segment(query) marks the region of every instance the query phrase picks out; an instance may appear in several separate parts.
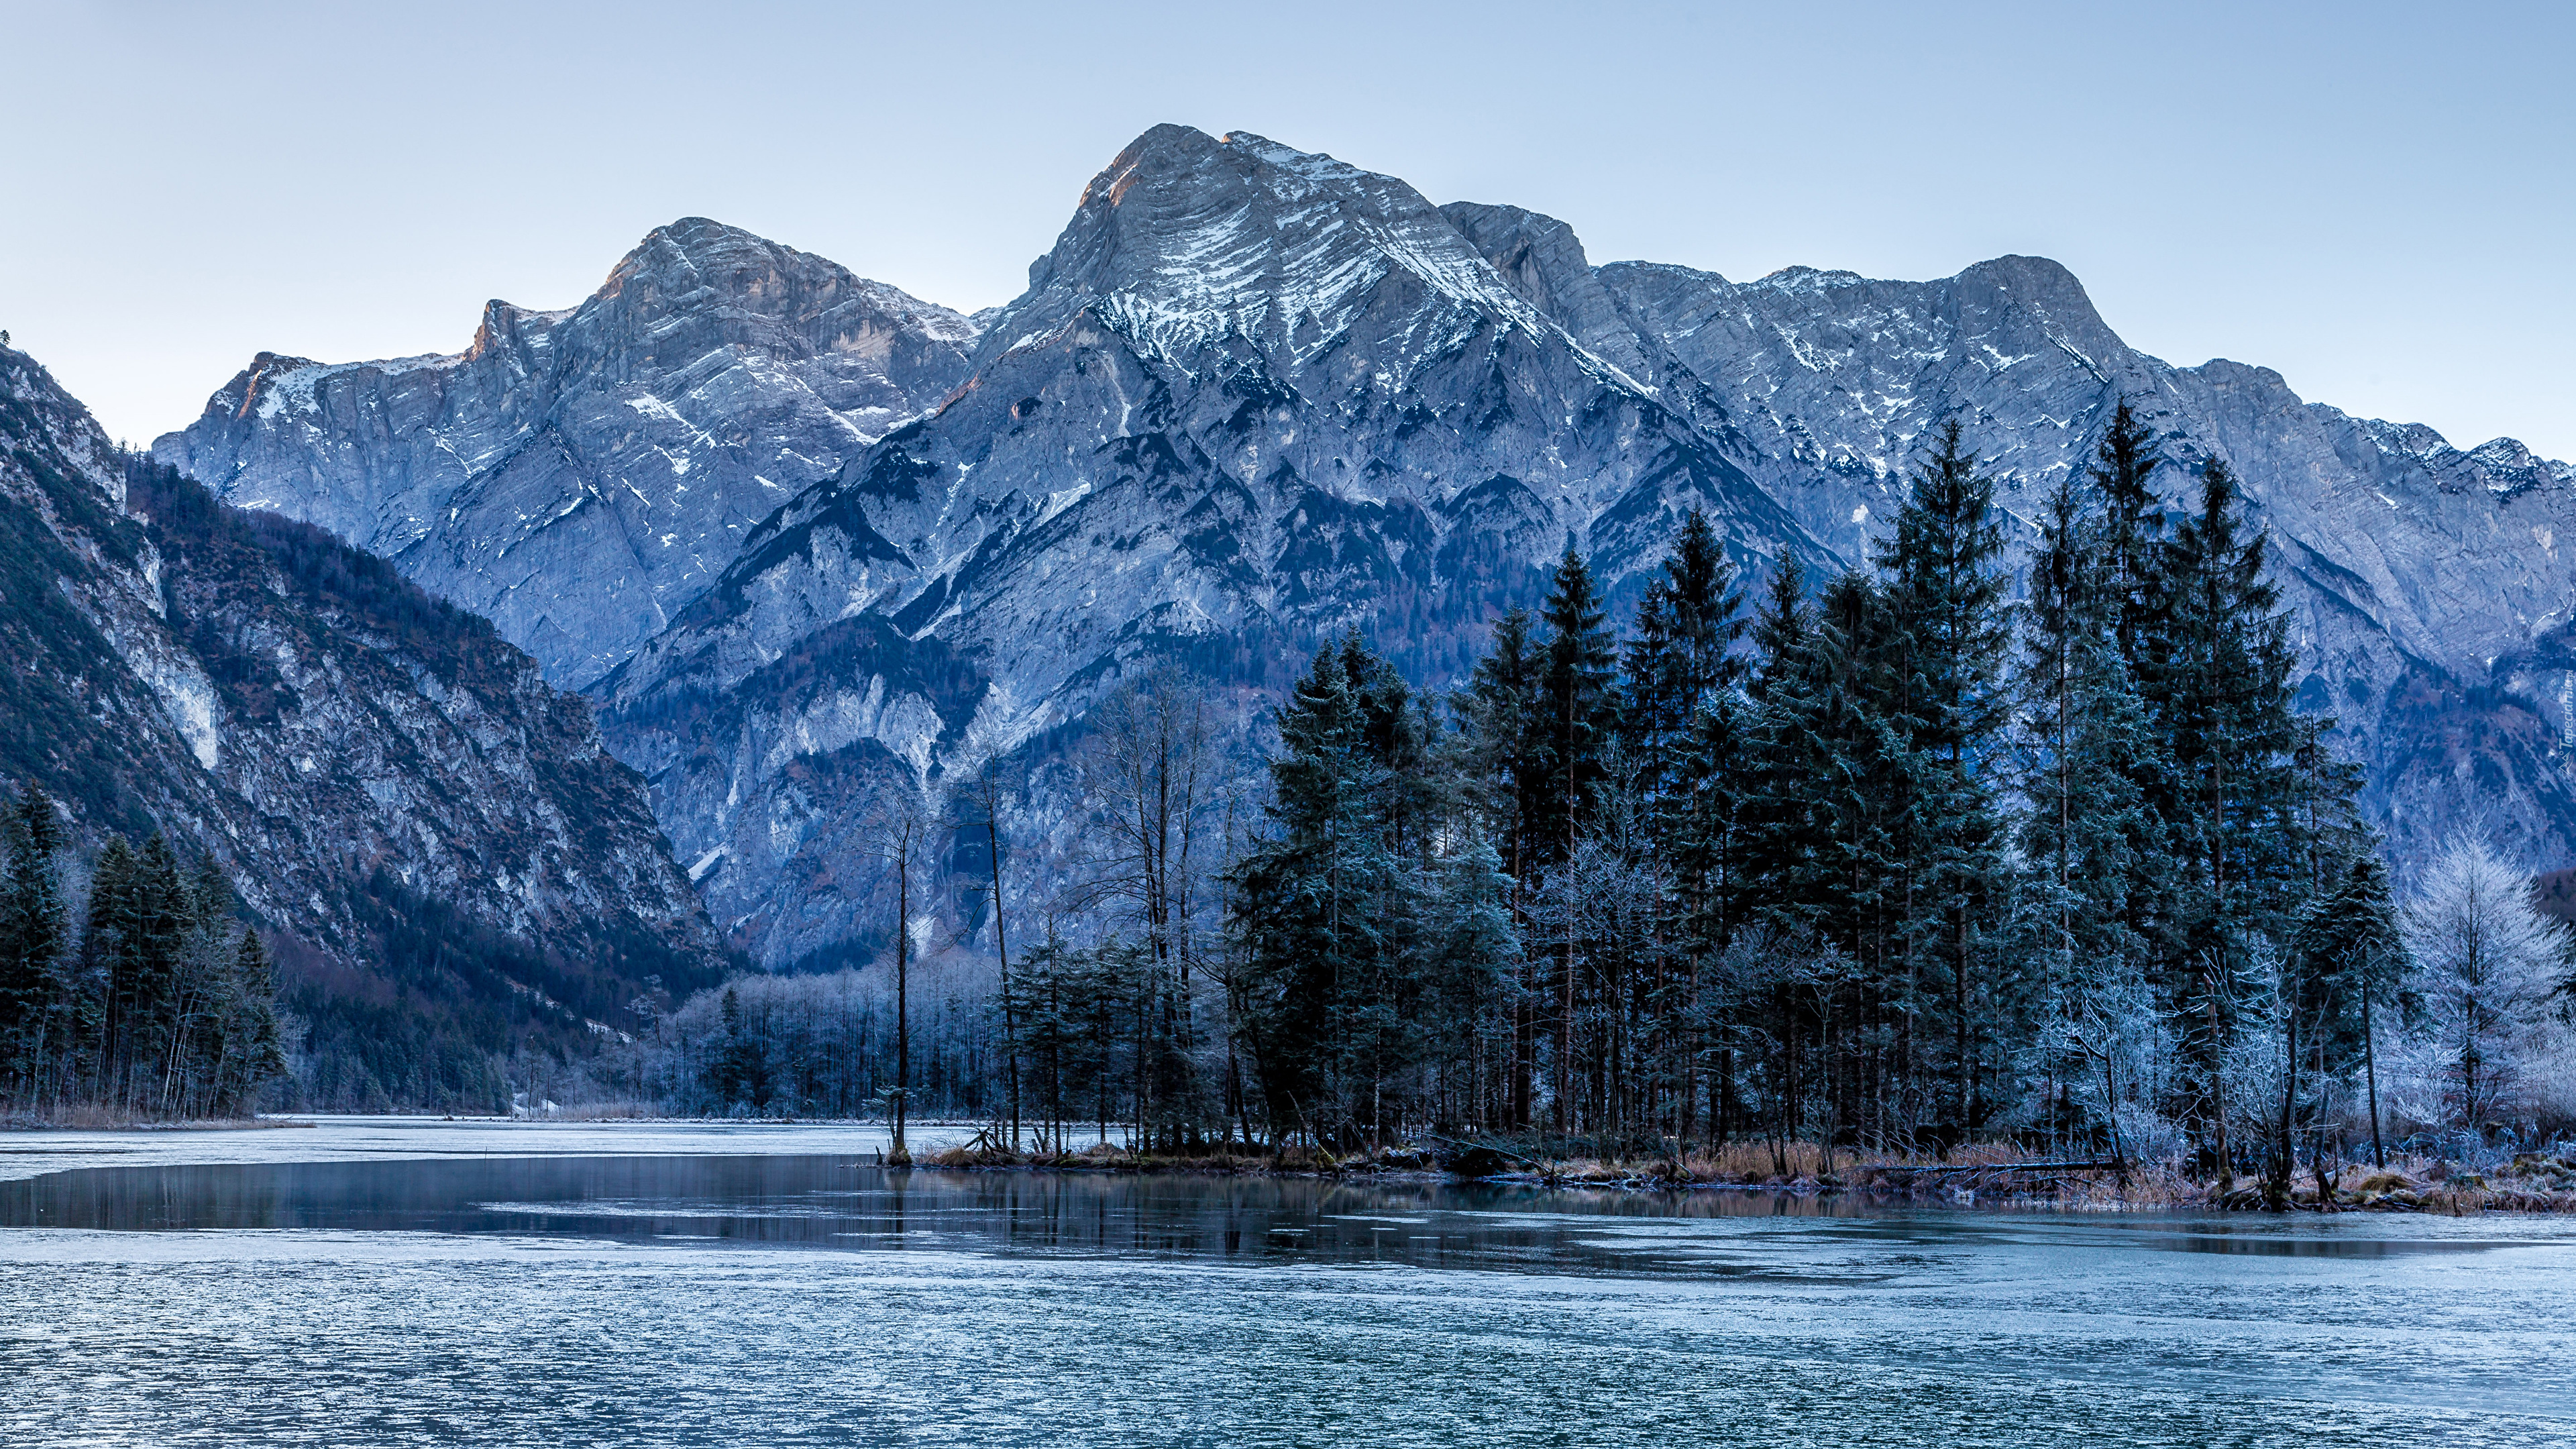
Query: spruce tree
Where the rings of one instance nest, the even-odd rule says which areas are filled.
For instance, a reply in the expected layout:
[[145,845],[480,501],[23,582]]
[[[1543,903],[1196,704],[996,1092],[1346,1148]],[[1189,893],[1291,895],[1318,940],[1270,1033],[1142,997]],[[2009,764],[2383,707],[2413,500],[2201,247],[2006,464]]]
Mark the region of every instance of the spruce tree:
[[74,997],[74,1024],[87,1060],[88,1089],[98,1101],[118,1100],[134,1034],[133,987],[142,953],[143,917],[136,855],[122,836],[111,836],[93,864]]
[[1989,979],[1998,963],[1983,960],[2002,877],[1995,763],[1991,757],[2010,709],[2003,678],[2010,642],[2002,517],[1994,502],[1994,482],[1964,445],[1956,420],[1943,426],[1932,454],[1919,466],[1888,538],[1875,549],[1896,634],[1895,693],[1888,710],[1904,733],[1912,789],[1898,844],[1908,898],[1903,907],[1909,953],[1926,933],[1935,937],[1940,982],[1946,987],[1953,1119],[1963,1132],[1976,1130],[1984,1115],[1975,1083],[1992,1062],[1986,1047]]
[[1803,885],[1816,869],[1822,815],[1808,767],[1821,751],[1812,722],[1818,688],[1818,620],[1805,595],[1804,564],[1794,552],[1784,551],[1772,573],[1752,628],[1756,655],[1747,686],[1752,708],[1744,745],[1745,769],[1737,820],[1742,883],[1738,909],[1792,930],[1814,924]]
[[1273,762],[1272,836],[1239,863],[1234,874],[1236,922],[1248,956],[1244,998],[1247,1035],[1274,1129],[1294,1123],[1325,1143],[1349,1127],[1348,1103],[1340,1098],[1355,1048],[1352,1030],[1379,966],[1393,866],[1370,806],[1384,774],[1368,739],[1367,709],[1351,685],[1352,671],[1336,650],[1322,650],[1277,720],[1282,752]]
[[[1548,787],[1540,690],[1546,659],[1526,610],[1515,606],[1496,621],[1492,643],[1453,705],[1459,732],[1452,748],[1468,794],[1480,812],[1513,885],[1507,903],[1517,929],[1526,930],[1531,899],[1544,858],[1545,799]],[[1507,994],[1511,1019],[1505,1122],[1522,1129],[1530,1125],[1535,1104],[1538,998],[1534,983],[1523,979]]]
[[241,1115],[250,1111],[260,1090],[290,1070],[275,1004],[277,986],[273,961],[256,929],[244,928],[231,960],[226,996],[228,1002],[212,1086],[212,1111],[219,1116]]
[[[1548,631],[1539,699],[1546,787],[1538,803],[1543,824],[1540,834],[1541,858],[1560,873],[1572,865],[1581,834],[1593,816],[1608,782],[1618,723],[1614,649],[1603,606],[1585,561],[1569,542],[1558,566],[1543,616]],[[1569,926],[1556,941],[1553,1007],[1555,1018],[1552,1119],[1559,1131],[1570,1130],[1573,1110],[1576,986],[1575,943]]]
[[70,935],[67,903],[61,887],[58,858],[65,842],[52,800],[32,783],[24,790],[7,819],[6,901],[0,901],[0,1075],[14,1077],[30,1095],[46,1069],[46,1059],[61,1045],[49,1030]]
[[2307,736],[2293,712],[2288,618],[2267,575],[2267,537],[2247,524],[2242,497],[2225,462],[2213,458],[2204,466],[2199,510],[2177,527],[2165,553],[2153,655],[2142,689],[2163,736],[2173,770],[2166,798],[2156,803],[2169,828],[2184,887],[2166,972],[2170,1007],[2181,1029],[2189,1073],[2187,1113],[2201,1131],[2205,1156],[2224,1181],[2230,1173],[2224,1071],[2239,1001],[2255,984],[2254,936],[2280,937],[2309,880],[2311,866],[2296,753]]
[[1558,565],[1542,617],[1547,630],[1537,696],[1544,790],[1533,804],[1541,813],[1540,847],[1551,861],[1567,857],[1603,789],[1618,722],[1614,645],[1605,610],[1585,560],[1569,544]]
[[[2027,992],[2047,1046],[2035,1063],[2054,1132],[2087,1129],[2071,1116],[2075,1082],[2102,1087],[2102,1112],[2118,1110],[2117,1069],[2104,1073],[2115,1046],[2109,1034],[2145,989],[2152,947],[2145,930],[2162,915],[2164,842],[2141,781],[2161,778],[2161,748],[2126,669],[2117,636],[2122,600],[2106,539],[2111,531],[2082,484],[2068,476],[2052,490],[2040,520],[2040,540],[2027,572],[2017,693],[2020,715],[2018,789],[2025,803],[2017,828],[2024,874],[2018,937],[2031,969]],[[2108,1121],[2091,1125],[2116,1142]]]
[[2097,465],[2090,474],[2101,495],[2103,511],[2099,588],[2106,619],[2126,667],[2134,678],[2151,655],[2153,624],[2161,611],[2165,569],[2163,508],[2153,488],[2157,440],[2124,399],[2116,405],[2114,415],[2097,450]]
[[1698,716],[1743,675],[1744,663],[1732,650],[1747,628],[1734,570],[1703,510],[1693,508],[1663,566],[1648,580],[1636,614],[1635,635],[1625,651],[1621,721],[1636,794],[1662,829],[1671,806],[1697,782],[1692,772],[1693,736]]

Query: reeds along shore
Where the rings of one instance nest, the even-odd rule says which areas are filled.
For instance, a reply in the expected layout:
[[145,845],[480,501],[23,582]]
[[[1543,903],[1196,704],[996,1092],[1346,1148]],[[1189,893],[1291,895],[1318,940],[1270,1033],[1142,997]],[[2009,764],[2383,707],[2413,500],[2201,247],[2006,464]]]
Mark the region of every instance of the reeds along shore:
[[[1842,1192],[1918,1201],[2109,1210],[2204,1209],[2259,1210],[2277,1206],[2261,1178],[2239,1177],[2228,1185],[2192,1180],[2169,1165],[2038,1158],[2011,1144],[1978,1144],[1935,1158],[1829,1149],[1810,1143],[1738,1143],[1674,1157],[1616,1158],[1530,1155],[1513,1148],[1470,1144],[1397,1148],[1340,1156],[1296,1146],[1277,1154],[1224,1149],[1191,1155],[1140,1154],[1104,1141],[1074,1152],[1010,1151],[981,1136],[971,1143],[919,1155],[914,1165],[925,1168],[1154,1172],[1227,1175],[1442,1176],[1559,1187],[1678,1191],[1731,1188],[1808,1194]],[[2438,1157],[2392,1156],[2386,1169],[2363,1163],[2327,1167],[2322,1196],[2316,1172],[2307,1169],[2276,1204],[2281,1211],[2576,1212],[2576,1145],[2526,1154],[2484,1172]]]

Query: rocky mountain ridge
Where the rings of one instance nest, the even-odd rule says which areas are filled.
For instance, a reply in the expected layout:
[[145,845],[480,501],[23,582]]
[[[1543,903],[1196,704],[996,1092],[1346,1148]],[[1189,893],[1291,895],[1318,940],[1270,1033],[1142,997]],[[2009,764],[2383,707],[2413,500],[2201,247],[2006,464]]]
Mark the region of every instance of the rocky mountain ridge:
[[[2222,361],[2180,369],[2126,348],[2065,269],[2039,258],[2003,257],[1934,283],[1881,282],[1800,267],[1746,284],[1659,263],[1592,264],[1563,222],[1507,206],[1434,205],[1400,181],[1254,137],[1159,126],[1096,176],[1019,300],[972,320],[921,313],[957,363],[910,373],[919,413],[863,447],[834,444],[831,422],[790,410],[805,433],[765,432],[759,389],[690,393],[643,370],[548,373],[561,395],[687,398],[689,424],[819,465],[773,513],[717,532],[653,619],[610,619],[594,597],[624,582],[571,567],[487,513],[452,520],[445,552],[391,549],[408,573],[465,601],[508,597],[496,620],[562,678],[590,677],[610,746],[652,779],[656,813],[734,939],[773,965],[816,959],[880,914],[860,820],[879,792],[938,779],[1072,726],[1105,687],[1164,658],[1258,690],[1319,635],[1358,623],[1426,683],[1457,677],[1499,606],[1535,597],[1539,572],[1570,539],[1621,589],[1654,565],[1683,509],[1709,508],[1739,560],[1758,570],[1787,547],[1830,565],[1857,559],[1929,429],[1958,416],[2019,514],[2089,452],[2124,396],[2165,436],[2172,497],[2210,453],[2234,463],[2274,535],[2309,674],[2302,702],[2343,719],[2338,745],[2372,768],[2372,804],[2409,841],[2481,809],[2521,822],[2546,851],[2576,854],[2576,806],[2564,760],[2571,577],[2554,543],[2576,498],[2576,474],[2503,440],[2463,453],[2425,429],[2362,421],[2297,399],[2275,373]],[[422,430],[367,433],[368,402],[262,417],[239,382],[159,451],[228,491],[327,522],[355,505],[380,520],[413,473],[317,462],[428,447]],[[650,510],[683,508],[659,453],[587,453],[642,464],[597,478]],[[445,581],[512,539],[513,571]],[[689,305],[713,316],[752,305],[718,288]],[[451,490],[474,497],[516,467],[496,463]],[[531,382],[509,396],[518,417],[548,394]]]
[[211,399],[206,418],[155,451],[240,506],[286,510],[395,561],[422,585],[490,619],[566,686],[587,684],[664,626],[732,562],[752,525],[902,422],[933,407],[964,380],[970,320],[795,250],[698,217],[651,232],[580,306],[546,313],[493,300],[462,353],[335,366],[264,353]]

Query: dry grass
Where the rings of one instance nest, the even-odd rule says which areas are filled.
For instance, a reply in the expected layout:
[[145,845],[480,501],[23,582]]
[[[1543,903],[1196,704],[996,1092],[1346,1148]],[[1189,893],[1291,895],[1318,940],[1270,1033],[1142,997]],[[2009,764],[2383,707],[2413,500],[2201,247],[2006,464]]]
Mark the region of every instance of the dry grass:
[[[2386,1170],[2356,1164],[2332,1173],[2327,1184],[2331,1200],[2321,1203],[2313,1172],[2303,1172],[2294,1180],[2288,1206],[2296,1210],[2433,1212],[2454,1215],[2494,1211],[2562,1214],[2576,1212],[2576,1156],[2527,1153],[2490,1172],[2472,1171],[2445,1159],[2406,1155],[2392,1158]],[[2230,1209],[2251,1210],[2270,1206],[2262,1182],[2241,1182],[2217,1204]]]
[[185,1119],[155,1117],[92,1104],[81,1104],[48,1109],[42,1113],[15,1114],[0,1118],[0,1130],[250,1130],[309,1127],[312,1123],[255,1118]]

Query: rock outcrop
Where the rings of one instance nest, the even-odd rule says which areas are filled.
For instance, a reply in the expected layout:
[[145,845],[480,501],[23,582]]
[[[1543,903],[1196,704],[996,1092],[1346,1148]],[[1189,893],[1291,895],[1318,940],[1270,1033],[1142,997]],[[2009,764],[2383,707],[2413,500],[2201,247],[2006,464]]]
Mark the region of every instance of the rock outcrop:
[[1909,463],[1931,430],[1952,417],[2002,481],[2001,501],[2025,520],[2068,471],[2086,468],[2113,409],[2124,399],[2163,437],[2165,491],[2177,510],[2190,507],[2199,464],[2220,456],[2244,479],[2255,517],[2276,539],[2276,567],[2306,664],[2302,706],[2340,719],[2338,747],[2371,769],[2371,804],[2410,848],[2478,810],[2522,831],[2546,855],[2576,851],[2576,801],[2560,751],[2576,730],[2559,638],[2576,606],[2576,557],[2555,547],[2576,519],[2576,468],[2539,459],[2508,438],[2463,454],[2427,428],[2363,420],[2299,399],[2276,372],[2223,360],[2183,369],[2129,349],[2098,315],[2075,277],[2046,259],[2006,256],[1934,283],[1889,282],[1799,268],[1745,284],[1677,267],[1625,262],[1592,269],[1563,223],[1507,207],[1446,207],[1510,282],[1597,352],[1636,358],[1633,367],[1814,533],[1857,557],[1872,525],[1900,501]]
[[1748,564],[1807,537],[1792,518],[1687,423],[1512,292],[1440,212],[1405,184],[1253,137],[1161,127],[1136,142],[1095,179],[1023,297],[989,321],[960,392],[935,414],[899,429],[760,527],[727,577],[597,689],[612,745],[653,779],[659,811],[721,920],[766,960],[795,961],[860,928],[875,870],[857,820],[873,790],[905,776],[951,772],[1080,716],[1098,692],[1145,661],[1177,657],[1231,680],[1275,685],[1319,635],[1364,624],[1419,676],[1463,669],[1494,609],[1537,592],[1545,565],[1577,539],[1615,576],[1652,564],[1687,507],[1708,508]]

